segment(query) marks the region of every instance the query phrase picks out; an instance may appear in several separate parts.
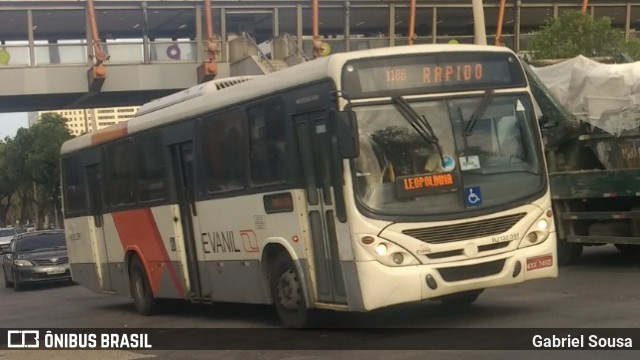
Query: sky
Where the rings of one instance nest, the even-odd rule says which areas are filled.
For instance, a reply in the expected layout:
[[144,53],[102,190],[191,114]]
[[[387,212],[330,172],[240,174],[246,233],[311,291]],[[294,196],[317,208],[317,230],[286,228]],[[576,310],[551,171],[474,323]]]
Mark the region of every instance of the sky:
[[22,127],[27,128],[28,126],[28,117],[27,113],[0,113],[0,140],[2,140],[8,136],[12,138],[16,135],[18,129]]

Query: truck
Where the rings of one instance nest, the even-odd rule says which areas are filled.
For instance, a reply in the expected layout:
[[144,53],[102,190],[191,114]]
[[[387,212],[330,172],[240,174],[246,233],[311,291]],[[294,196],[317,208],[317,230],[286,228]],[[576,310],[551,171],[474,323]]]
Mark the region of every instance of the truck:
[[[538,120],[545,140],[546,156],[555,215],[558,240],[558,265],[565,265],[576,261],[581,254],[584,246],[612,244],[624,254],[629,255],[640,254],[640,128],[640,109],[627,99],[613,96],[594,96],[590,98],[589,111],[583,114],[568,111],[566,104],[571,100],[586,96],[575,89],[565,97],[564,103],[554,96],[545,83],[534,68],[527,66],[527,72],[536,102],[542,115]],[[590,86],[606,93],[608,79],[595,81],[588,79]],[[571,82],[575,86],[576,80],[559,79],[567,84]],[[620,80],[619,68],[612,77]],[[613,92],[618,91],[619,84],[614,82]],[[567,75],[570,71],[566,68],[558,70]],[[586,74],[593,74],[593,70],[587,66]],[[632,94],[634,89],[623,90]]]

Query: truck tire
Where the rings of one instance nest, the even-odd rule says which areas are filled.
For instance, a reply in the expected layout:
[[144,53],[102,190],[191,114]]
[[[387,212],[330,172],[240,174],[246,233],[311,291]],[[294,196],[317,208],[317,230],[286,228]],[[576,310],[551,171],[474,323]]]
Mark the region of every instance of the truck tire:
[[623,255],[630,256],[635,256],[640,254],[640,245],[622,244],[614,244],[614,245]]
[[570,264],[575,263],[582,253],[583,247],[581,244],[570,243],[563,239],[557,239],[557,261],[559,266],[569,265]]
[[278,315],[285,327],[292,328],[302,328],[312,326],[312,315],[307,303],[300,275],[297,270],[294,263],[285,251],[280,251],[270,265],[269,278],[270,290]]
[[[640,245],[624,244],[613,244],[623,255],[630,256],[637,256],[640,252]],[[636,219],[631,219],[631,226],[630,233],[631,231],[631,236],[636,237],[640,237],[640,220]],[[630,211],[640,211],[640,207],[633,207]]]

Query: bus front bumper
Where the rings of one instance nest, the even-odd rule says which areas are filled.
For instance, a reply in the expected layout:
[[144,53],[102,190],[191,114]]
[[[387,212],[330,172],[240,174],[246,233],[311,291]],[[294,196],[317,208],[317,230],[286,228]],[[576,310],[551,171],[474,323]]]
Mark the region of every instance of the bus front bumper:
[[550,233],[548,238],[540,244],[490,256],[448,263],[428,264],[400,267],[390,267],[375,261],[355,262],[361,286],[364,309],[366,311],[397,304],[432,299],[460,292],[515,284],[534,279],[557,277],[558,272],[556,258],[556,233]]

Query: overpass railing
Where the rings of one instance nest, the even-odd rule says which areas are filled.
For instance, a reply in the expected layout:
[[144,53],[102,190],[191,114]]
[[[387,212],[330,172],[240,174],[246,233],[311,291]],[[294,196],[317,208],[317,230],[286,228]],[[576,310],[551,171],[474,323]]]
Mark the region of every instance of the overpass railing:
[[[89,57],[90,49],[85,40],[74,40],[63,43],[36,42],[31,45],[24,41],[10,41],[0,45],[0,67],[32,67],[58,65],[70,65],[91,64]],[[198,52],[198,42],[191,40],[158,40],[145,42],[141,39],[126,39],[124,40],[108,40],[102,45],[110,57],[106,64],[138,64],[184,62],[195,62],[199,61]],[[218,40],[218,49],[222,49],[218,55],[218,61],[226,61],[227,52],[222,42]]]

